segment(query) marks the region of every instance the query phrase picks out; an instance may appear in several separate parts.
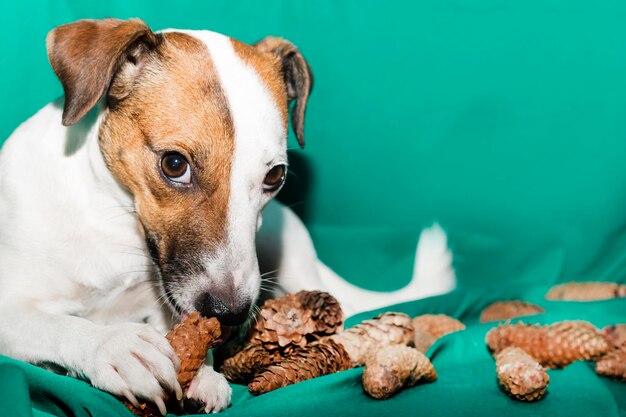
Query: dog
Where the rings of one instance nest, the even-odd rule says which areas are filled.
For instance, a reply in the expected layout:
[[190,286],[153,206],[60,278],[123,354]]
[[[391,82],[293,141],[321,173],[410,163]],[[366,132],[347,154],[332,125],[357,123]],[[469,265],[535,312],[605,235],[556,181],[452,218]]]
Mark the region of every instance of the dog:
[[47,51],[52,68],[63,86],[64,98],[49,104],[15,130],[0,154],[0,354],[41,365],[58,367],[136,405],[139,398],[153,401],[165,415],[164,395],[172,394],[194,412],[215,413],[229,406],[231,390],[226,380],[206,362],[185,393],[175,379],[179,362],[163,335],[180,316],[195,311],[218,318],[226,329],[246,321],[263,285],[260,263],[274,266],[276,279],[285,292],[319,288],[333,293],[349,313],[447,291],[455,285],[445,233],[436,225],[424,231],[418,243],[414,277],[406,288],[392,293],[373,293],[351,286],[318,260],[307,229],[293,212],[273,200],[287,178],[287,134],[289,113],[297,141],[304,145],[304,117],[313,80],[311,69],[299,50],[286,40],[269,36],[252,46],[210,31],[166,30],[154,33],[142,20],[82,20],[57,27],[47,35]]

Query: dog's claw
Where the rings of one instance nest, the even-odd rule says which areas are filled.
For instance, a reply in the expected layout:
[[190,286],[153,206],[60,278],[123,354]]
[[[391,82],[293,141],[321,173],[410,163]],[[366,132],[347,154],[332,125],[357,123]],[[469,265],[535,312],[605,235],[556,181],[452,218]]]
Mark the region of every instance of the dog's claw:
[[128,390],[123,390],[122,393],[125,398],[135,407],[137,408],[140,406],[138,401],[134,395]]
[[160,397],[157,397],[153,398],[154,405],[155,404],[156,404],[161,414],[164,416],[166,415],[167,411],[165,404],[162,398]]
[[175,386],[175,391],[176,399],[179,401],[181,401],[183,397],[183,392],[182,388],[178,382]]

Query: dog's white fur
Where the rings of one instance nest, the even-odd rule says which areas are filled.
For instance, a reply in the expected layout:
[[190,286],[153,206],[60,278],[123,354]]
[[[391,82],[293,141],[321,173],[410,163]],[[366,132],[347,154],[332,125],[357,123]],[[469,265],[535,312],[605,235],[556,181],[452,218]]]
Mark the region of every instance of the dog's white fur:
[[[98,129],[107,111],[100,105],[74,127],[61,126],[62,105],[52,102],[20,126],[6,142],[0,156],[0,354],[35,363],[52,363],[67,369],[70,374],[89,379],[94,386],[133,400],[137,397],[152,399],[163,408],[162,387],[182,395],[175,376],[176,358],[163,336],[173,318],[153,280],[157,272],[147,252],[142,230],[133,211],[134,199],[115,179],[105,165],[98,143]],[[259,212],[268,197],[250,187],[250,180],[264,175],[268,166],[286,161],[286,133],[273,99],[255,72],[237,57],[227,37],[210,32],[184,31],[207,44],[233,115],[236,135],[229,210],[228,246],[219,256],[228,256],[240,290],[255,294],[261,284],[253,236],[261,221]],[[294,213],[277,203],[269,203],[265,210],[265,221],[256,238],[259,257],[275,258],[277,283],[289,292],[305,289],[325,289],[336,296],[349,314],[447,291],[455,285],[445,233],[437,226],[423,232],[418,245],[414,277],[406,288],[389,294],[366,291],[346,283],[318,260],[309,233]],[[207,365],[197,375],[186,395],[204,401],[206,412],[218,412],[229,405],[230,388],[223,377]],[[199,291],[210,289],[210,283],[196,277],[189,287]],[[221,264],[211,259],[208,266]]]

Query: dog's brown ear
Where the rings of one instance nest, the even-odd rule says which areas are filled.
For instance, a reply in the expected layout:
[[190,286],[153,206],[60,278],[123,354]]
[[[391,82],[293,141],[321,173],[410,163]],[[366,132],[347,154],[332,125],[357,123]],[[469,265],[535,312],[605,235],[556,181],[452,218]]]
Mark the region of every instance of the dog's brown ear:
[[66,127],[77,122],[91,109],[108,89],[115,74],[124,63],[129,61],[135,64],[138,57],[138,51],[156,46],[158,38],[142,20],[134,19],[125,21],[116,19],[105,19],[101,20],[83,20],[57,27],[48,33],[46,41],[49,60],[54,71],[61,82],[65,93],[65,101],[62,122]]
[[301,147],[304,147],[304,119],[308,100],[313,84],[313,76],[310,67],[300,52],[293,44],[286,40],[274,37],[267,37],[254,45],[261,51],[275,54],[280,58],[282,66],[283,75],[289,102],[295,100],[291,115],[292,128]]

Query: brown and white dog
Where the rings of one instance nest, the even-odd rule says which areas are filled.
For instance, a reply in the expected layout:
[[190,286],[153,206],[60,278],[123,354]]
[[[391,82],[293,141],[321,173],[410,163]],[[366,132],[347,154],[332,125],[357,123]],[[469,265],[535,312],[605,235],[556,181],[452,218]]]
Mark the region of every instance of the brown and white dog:
[[[51,103],[20,126],[3,146],[0,161],[0,354],[39,364],[53,364],[135,404],[138,397],[153,400],[164,414],[164,393],[171,392],[197,406],[195,411],[216,412],[228,406],[231,392],[226,380],[207,363],[184,394],[176,381],[177,360],[163,335],[178,315],[195,310],[218,318],[225,326],[244,323],[259,294],[262,281],[257,255],[270,257],[277,277],[285,291],[319,288],[335,293],[349,313],[448,290],[455,284],[444,232],[437,226],[421,234],[414,278],[404,290],[383,295],[351,287],[318,261],[307,230],[291,211],[271,201],[283,184],[287,169],[287,136],[289,105],[293,102],[291,121],[298,140],[303,145],[304,115],[312,83],[311,70],[299,51],[288,41],[269,37],[252,46],[213,32],[173,30],[154,33],[141,20],[107,20],[74,22],[54,29],[47,38],[48,56],[65,92],[64,101]],[[261,227],[263,213],[267,223]]]

